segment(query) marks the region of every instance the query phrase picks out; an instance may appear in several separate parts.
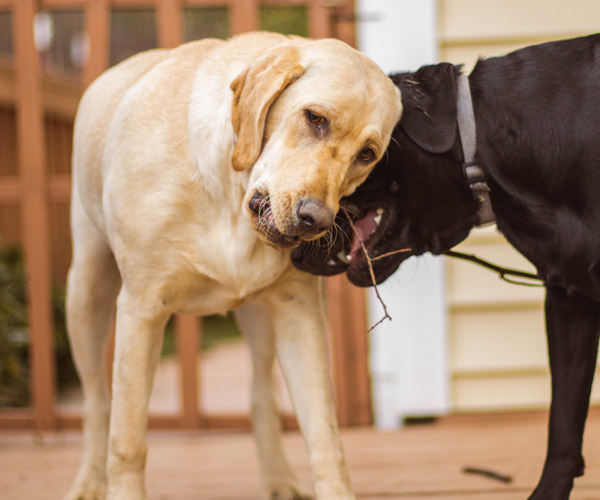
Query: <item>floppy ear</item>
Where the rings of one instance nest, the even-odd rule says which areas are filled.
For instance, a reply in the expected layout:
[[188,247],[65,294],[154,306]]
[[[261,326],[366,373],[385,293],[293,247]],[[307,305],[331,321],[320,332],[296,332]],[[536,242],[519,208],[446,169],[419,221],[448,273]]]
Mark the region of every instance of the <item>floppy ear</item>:
[[400,89],[402,98],[403,112],[399,125],[412,140],[420,147],[432,153],[441,153],[449,150],[454,143],[456,134],[456,75],[457,71],[456,67],[448,63],[421,67],[416,73],[407,73],[390,76],[394,82]]
[[234,93],[233,99],[232,118],[233,127],[238,139],[232,155],[232,166],[237,171],[242,171],[252,166],[258,158],[261,151],[266,118],[269,108],[284,89],[304,74],[305,68],[299,64],[300,54],[296,47],[277,47],[237,76],[230,86]]

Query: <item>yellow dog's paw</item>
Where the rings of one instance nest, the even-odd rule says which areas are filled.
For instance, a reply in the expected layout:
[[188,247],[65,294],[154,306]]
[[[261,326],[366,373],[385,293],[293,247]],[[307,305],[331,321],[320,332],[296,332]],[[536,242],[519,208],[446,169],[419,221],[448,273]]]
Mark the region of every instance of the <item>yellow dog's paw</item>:
[[67,494],[63,498],[63,500],[105,500],[106,493],[104,484],[100,484],[78,483],[73,485]]
[[275,485],[270,485],[269,490],[268,500],[312,500],[312,496],[304,492],[294,484],[279,484]]

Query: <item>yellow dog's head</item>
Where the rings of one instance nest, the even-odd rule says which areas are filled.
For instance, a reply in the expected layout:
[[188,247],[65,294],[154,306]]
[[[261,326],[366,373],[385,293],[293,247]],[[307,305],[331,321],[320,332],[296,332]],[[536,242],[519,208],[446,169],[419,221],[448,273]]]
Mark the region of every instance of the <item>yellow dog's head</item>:
[[303,240],[318,238],[332,227],[340,198],[350,194],[364,180],[385,151],[393,129],[401,115],[401,103],[398,89],[384,73],[367,57],[340,41],[289,39],[291,43],[271,49],[246,69],[232,82],[233,102],[232,120],[237,139],[232,158],[232,167],[238,171],[252,169],[244,203],[251,215],[253,225],[262,240],[276,248],[293,248]]

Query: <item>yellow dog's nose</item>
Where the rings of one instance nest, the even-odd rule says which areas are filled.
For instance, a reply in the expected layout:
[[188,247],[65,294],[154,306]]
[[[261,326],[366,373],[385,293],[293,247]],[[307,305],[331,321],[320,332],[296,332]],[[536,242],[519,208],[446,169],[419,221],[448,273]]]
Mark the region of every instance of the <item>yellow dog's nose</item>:
[[334,219],[334,214],[323,202],[310,198],[306,198],[299,201],[296,207],[296,221],[299,234],[304,235],[312,236],[326,231],[332,227]]

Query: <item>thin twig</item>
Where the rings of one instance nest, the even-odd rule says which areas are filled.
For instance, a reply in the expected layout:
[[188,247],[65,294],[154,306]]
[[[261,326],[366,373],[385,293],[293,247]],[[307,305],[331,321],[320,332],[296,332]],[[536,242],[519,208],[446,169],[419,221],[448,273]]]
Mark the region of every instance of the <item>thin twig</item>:
[[389,257],[396,254],[403,253],[411,251],[411,249],[407,248],[406,249],[402,249],[385,253],[376,257],[370,258],[371,262],[372,262],[385,258]]
[[378,290],[375,276],[372,264],[372,260],[356,228],[353,223],[351,218],[347,210],[343,207],[340,208],[344,213],[356,237],[366,258],[369,270],[370,275],[375,293],[384,310],[384,317],[382,318],[369,328],[368,333],[372,331],[376,327],[382,323],[387,319],[392,320],[392,318],[389,314],[385,303],[381,297]]
[[499,473],[495,471],[487,469],[476,467],[463,467],[463,473],[472,474],[476,474],[496,480],[507,484],[512,482],[512,476]]

